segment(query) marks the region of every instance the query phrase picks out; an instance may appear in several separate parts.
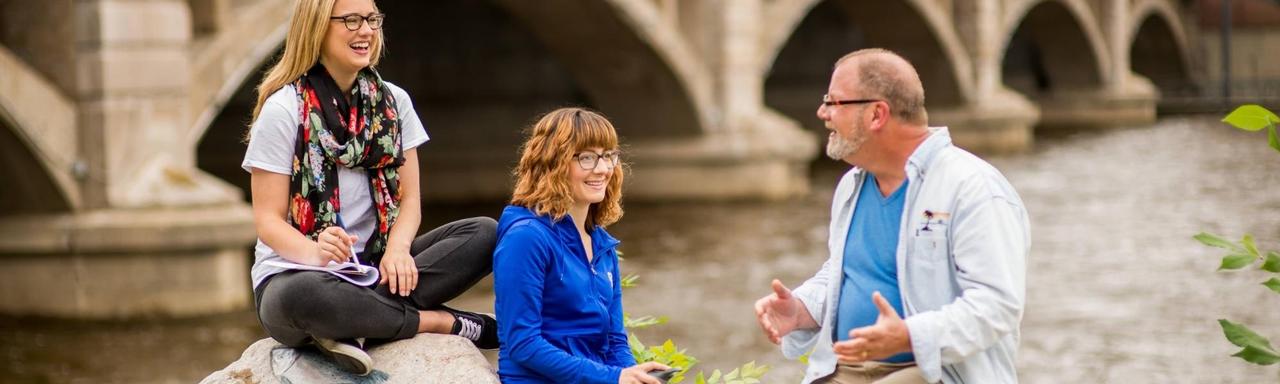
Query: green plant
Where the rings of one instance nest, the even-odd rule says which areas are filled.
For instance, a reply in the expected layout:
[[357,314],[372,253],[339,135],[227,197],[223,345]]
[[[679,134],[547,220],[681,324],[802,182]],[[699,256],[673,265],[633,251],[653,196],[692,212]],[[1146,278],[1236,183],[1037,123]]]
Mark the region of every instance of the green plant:
[[1250,104],[1241,106],[1236,109],[1223,118],[1222,121],[1240,129],[1253,132],[1261,130],[1265,128],[1268,132],[1268,142],[1270,147],[1277,151],[1280,151],[1280,138],[1277,134],[1277,129],[1276,125],[1280,123],[1280,117],[1263,107]]
[[[1258,268],[1269,273],[1280,273],[1280,253],[1272,251],[1264,253],[1258,249],[1252,235],[1246,234],[1238,244],[1211,233],[1200,233],[1194,237],[1203,244],[1227,250],[1228,254],[1222,258],[1219,270],[1237,270],[1262,262]],[[1244,349],[1233,355],[1249,362],[1262,365],[1268,365],[1280,362],[1280,355],[1267,339],[1241,324],[1232,322],[1226,319],[1218,319],[1226,338],[1232,343]],[[1280,294],[1280,279],[1273,277],[1261,284]]]
[[[1280,254],[1274,251],[1264,252],[1259,250],[1253,236],[1246,233],[1238,243],[1216,235],[1202,232],[1193,238],[1206,245],[1226,250],[1228,254],[1223,256],[1218,271],[1237,270],[1257,264],[1260,270],[1274,274],[1280,273]],[[1269,365],[1280,362],[1280,355],[1267,338],[1263,337],[1244,325],[1219,318],[1219,323],[1228,341],[1244,349],[1232,355],[1254,364]],[[1255,105],[1244,105],[1231,112],[1222,121],[1243,130],[1252,131],[1267,129],[1269,146],[1275,150],[1280,152],[1280,140],[1277,136],[1276,125],[1280,123],[1280,118],[1265,108]],[[1280,279],[1273,276],[1261,284],[1274,292],[1280,293]]]
[[[685,349],[678,348],[669,338],[660,345],[647,346],[633,333],[629,331],[628,341],[632,351],[638,363],[654,361],[673,367],[677,367],[681,369],[668,383],[675,384],[684,382],[688,373],[692,372],[691,368],[698,364],[698,359],[691,355],[687,354]],[[702,370],[694,376],[694,384],[751,384],[760,383],[761,378],[768,372],[769,367],[764,365],[757,366],[754,361],[742,365],[727,373],[723,373],[718,369],[713,370],[708,378]],[[651,316],[645,316],[634,318],[629,314],[624,314],[624,326],[630,330],[664,324],[668,321],[666,316],[655,317]],[[630,274],[622,279],[621,284],[624,289],[635,287],[638,276]]]

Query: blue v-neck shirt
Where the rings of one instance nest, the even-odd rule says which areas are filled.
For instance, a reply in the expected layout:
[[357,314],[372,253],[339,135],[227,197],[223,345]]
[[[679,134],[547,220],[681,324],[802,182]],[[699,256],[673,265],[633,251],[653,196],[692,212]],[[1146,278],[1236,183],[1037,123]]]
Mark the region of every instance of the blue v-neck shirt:
[[[899,314],[904,313],[898,283],[896,253],[908,181],[906,181],[887,197],[881,194],[876,177],[868,173],[861,187],[845,244],[841,290],[837,310],[837,325],[834,337],[836,341],[848,340],[850,331],[856,328],[873,325],[879,316],[879,311],[872,299],[872,294],[878,291],[894,308]],[[895,363],[909,362],[914,360],[912,353],[906,352],[881,361]]]

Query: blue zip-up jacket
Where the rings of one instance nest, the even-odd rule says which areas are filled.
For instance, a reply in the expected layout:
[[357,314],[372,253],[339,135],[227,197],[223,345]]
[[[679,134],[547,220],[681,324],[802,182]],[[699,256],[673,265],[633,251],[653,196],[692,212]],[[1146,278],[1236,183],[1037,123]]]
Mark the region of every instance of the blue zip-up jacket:
[[496,300],[495,309],[498,320],[501,344],[498,373],[503,383],[617,383],[622,369],[635,365],[623,324],[622,298],[616,246],[620,243],[598,225],[591,232],[594,259],[588,262],[579,234],[569,216],[555,222],[549,216],[540,216],[522,206],[506,206],[500,218],[493,267]]

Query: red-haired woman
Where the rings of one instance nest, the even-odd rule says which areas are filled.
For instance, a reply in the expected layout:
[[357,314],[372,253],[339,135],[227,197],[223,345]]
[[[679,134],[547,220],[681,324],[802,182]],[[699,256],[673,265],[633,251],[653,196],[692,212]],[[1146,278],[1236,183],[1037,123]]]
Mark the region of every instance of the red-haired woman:
[[667,367],[653,362],[637,365],[629,347],[623,323],[622,299],[616,246],[620,243],[604,229],[622,216],[620,201],[624,170],[620,161],[617,135],[611,123],[599,114],[579,108],[563,108],[547,114],[531,127],[515,172],[516,184],[511,203],[499,218],[499,240],[494,255],[495,294],[500,336],[499,375],[504,383],[661,383],[646,372]]

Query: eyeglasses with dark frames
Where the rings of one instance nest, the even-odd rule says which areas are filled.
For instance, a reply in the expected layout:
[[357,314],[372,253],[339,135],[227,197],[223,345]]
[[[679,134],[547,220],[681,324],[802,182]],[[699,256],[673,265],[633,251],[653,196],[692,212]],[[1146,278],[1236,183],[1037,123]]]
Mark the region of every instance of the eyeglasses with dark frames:
[[362,23],[367,22],[371,30],[377,30],[381,28],[385,19],[385,14],[379,13],[374,13],[366,16],[355,14],[350,14],[339,16],[330,17],[331,20],[341,20],[349,31],[355,31],[360,29]]
[[878,102],[885,101],[880,99],[861,99],[839,100],[834,99],[828,94],[823,94],[822,104],[823,106],[832,107],[841,105],[856,104],[861,104]]
[[601,153],[586,151],[573,155],[573,157],[578,163],[581,168],[588,171],[593,170],[598,166],[601,159],[605,159],[607,164],[607,169],[612,169],[619,164],[620,158],[620,151],[612,150]]

